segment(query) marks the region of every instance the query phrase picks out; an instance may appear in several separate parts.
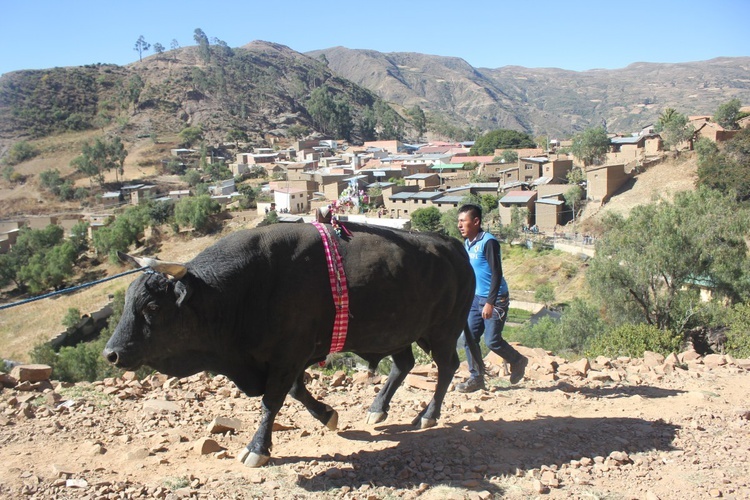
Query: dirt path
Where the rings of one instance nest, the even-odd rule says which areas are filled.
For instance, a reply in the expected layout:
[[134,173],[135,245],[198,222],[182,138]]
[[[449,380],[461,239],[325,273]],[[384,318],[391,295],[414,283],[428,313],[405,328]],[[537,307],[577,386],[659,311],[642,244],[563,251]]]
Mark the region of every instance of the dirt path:
[[[129,378],[63,388],[58,384],[29,391],[6,388],[0,395],[0,495],[5,498],[376,498],[479,499],[495,497],[604,498],[619,499],[750,498],[750,408],[747,398],[750,388],[750,362],[716,355],[696,359],[693,352],[681,357],[582,361],[571,364],[538,350],[523,349],[532,358],[525,382],[510,388],[504,376],[491,378],[491,390],[468,395],[449,391],[438,427],[416,431],[409,423],[431,396],[430,392],[407,385],[396,393],[387,422],[374,426],[364,425],[365,412],[381,383],[368,383],[362,373],[352,378],[315,373],[310,390],[340,412],[338,432],[324,430],[298,403],[288,400],[277,421],[270,465],[259,469],[248,469],[233,458],[249,440],[259,421],[259,399],[245,397],[226,379],[202,374],[180,381],[157,375],[141,381]],[[241,426],[235,433],[210,434],[209,423],[217,417],[236,418]]]

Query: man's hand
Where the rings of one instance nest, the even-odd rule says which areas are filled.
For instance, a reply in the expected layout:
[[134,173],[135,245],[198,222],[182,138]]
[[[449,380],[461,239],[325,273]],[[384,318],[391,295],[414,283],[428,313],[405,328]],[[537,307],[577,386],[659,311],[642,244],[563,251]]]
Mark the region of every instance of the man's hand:
[[482,318],[485,319],[491,319],[493,315],[493,308],[492,304],[488,303],[486,303],[483,308],[482,311]]

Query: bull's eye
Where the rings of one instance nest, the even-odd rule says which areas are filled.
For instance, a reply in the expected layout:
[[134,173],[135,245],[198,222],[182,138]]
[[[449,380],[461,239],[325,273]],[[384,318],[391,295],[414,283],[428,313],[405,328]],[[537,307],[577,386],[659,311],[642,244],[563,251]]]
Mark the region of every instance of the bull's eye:
[[154,302],[149,302],[144,308],[142,312],[144,317],[148,323],[152,322],[159,310],[159,305]]

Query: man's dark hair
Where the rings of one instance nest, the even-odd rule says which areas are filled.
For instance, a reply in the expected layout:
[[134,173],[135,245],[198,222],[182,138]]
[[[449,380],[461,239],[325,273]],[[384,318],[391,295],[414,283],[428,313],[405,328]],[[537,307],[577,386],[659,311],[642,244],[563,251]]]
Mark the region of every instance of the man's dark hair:
[[464,213],[469,213],[472,219],[478,217],[481,225],[482,219],[482,210],[480,206],[473,204],[465,204],[459,208],[458,212],[459,214]]

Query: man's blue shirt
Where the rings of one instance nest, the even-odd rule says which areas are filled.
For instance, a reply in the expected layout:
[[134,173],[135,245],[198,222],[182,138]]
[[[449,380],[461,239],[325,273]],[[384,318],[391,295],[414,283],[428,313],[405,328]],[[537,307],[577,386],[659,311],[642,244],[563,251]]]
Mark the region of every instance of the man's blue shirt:
[[508,285],[502,274],[501,260],[499,243],[493,235],[481,230],[473,241],[465,240],[464,245],[469,257],[476,279],[475,295],[486,298],[488,302],[495,303],[497,296],[508,293]]

